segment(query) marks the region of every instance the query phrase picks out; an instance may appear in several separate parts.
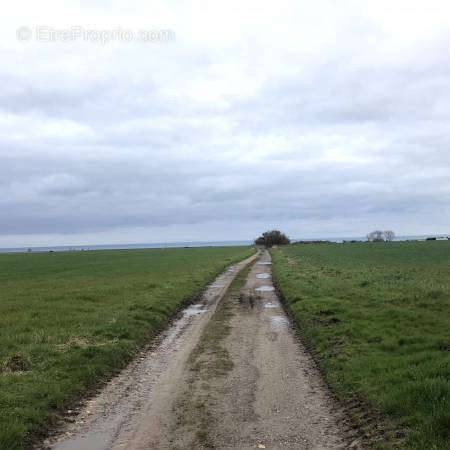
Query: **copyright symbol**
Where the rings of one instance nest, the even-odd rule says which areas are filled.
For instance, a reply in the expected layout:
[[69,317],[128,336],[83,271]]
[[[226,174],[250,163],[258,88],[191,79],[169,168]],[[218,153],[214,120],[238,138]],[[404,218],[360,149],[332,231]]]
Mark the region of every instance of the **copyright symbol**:
[[31,40],[32,35],[32,31],[29,27],[23,26],[24,27],[19,27],[16,32],[16,36],[18,41],[25,42],[27,42]]

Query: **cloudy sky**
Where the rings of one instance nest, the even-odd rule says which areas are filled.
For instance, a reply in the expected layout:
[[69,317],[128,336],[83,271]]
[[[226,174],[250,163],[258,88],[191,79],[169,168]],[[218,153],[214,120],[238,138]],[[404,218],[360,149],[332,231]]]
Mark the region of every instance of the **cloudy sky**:
[[[0,20],[0,247],[38,245],[251,239],[267,228],[278,227],[294,238],[364,235],[375,228],[392,228],[399,234],[450,233],[450,4],[446,1],[385,0],[301,1],[132,1],[93,0],[32,2],[16,0],[3,8]],[[143,39],[141,31],[169,30],[173,39]],[[102,43],[97,37],[112,30],[133,33],[133,41],[117,35]],[[62,33],[74,27],[79,35],[67,40]]]

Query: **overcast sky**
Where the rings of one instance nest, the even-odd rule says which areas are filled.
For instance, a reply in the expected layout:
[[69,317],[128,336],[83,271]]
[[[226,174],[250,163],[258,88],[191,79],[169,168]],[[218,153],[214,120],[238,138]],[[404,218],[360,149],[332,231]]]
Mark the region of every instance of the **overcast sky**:
[[[11,246],[251,239],[267,228],[277,227],[295,238],[365,235],[374,228],[392,228],[399,234],[450,233],[450,4],[446,1],[383,0],[329,1],[126,1],[101,0],[16,2],[4,4],[0,20],[0,247]],[[126,42],[117,38],[102,44],[87,36],[87,31],[119,29],[137,33],[141,30],[171,30],[176,40],[153,42]],[[57,30],[84,29],[83,37],[70,42],[38,40],[36,26]]]

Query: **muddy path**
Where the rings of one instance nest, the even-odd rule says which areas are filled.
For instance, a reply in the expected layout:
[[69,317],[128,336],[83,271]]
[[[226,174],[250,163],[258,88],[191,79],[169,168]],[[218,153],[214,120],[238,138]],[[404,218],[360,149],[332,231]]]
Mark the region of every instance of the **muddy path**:
[[299,342],[275,292],[272,281],[270,254],[262,252],[226,270],[209,286],[200,302],[187,308],[152,348],[144,353],[75,414],[62,432],[45,443],[46,447],[61,450],[84,449],[186,449],[209,448],[234,449],[268,448],[325,449],[348,448],[349,438],[347,419],[329,394],[310,357]]

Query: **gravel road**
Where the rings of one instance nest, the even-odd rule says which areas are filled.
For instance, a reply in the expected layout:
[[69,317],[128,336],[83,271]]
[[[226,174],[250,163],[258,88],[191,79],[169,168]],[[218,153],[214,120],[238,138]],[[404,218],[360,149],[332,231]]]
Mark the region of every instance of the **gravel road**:
[[[189,306],[151,348],[146,350],[97,395],[77,410],[67,412],[67,422],[59,433],[45,442],[44,447],[60,450],[149,449],[190,449],[207,448],[230,449],[329,449],[348,448],[347,418],[330,395],[311,359],[299,341],[278,299],[272,281],[270,253],[264,251],[230,268],[208,287],[199,303]],[[236,274],[250,263],[251,268],[244,283],[233,291],[228,289]]]

